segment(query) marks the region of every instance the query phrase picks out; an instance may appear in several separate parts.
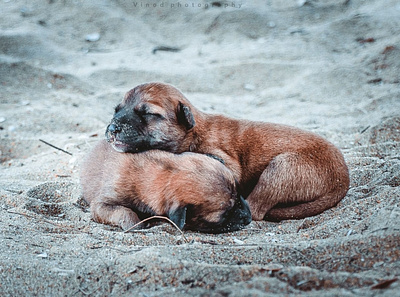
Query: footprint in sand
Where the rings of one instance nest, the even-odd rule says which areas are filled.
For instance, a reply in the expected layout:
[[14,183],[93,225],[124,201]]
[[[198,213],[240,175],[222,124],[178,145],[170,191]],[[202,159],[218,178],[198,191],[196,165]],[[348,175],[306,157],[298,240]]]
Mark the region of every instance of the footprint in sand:
[[50,217],[65,218],[69,208],[75,204],[76,204],[76,200],[74,197],[77,190],[77,186],[73,183],[67,182],[46,182],[30,189],[26,194],[29,199],[25,206],[25,208],[36,213],[46,216]]

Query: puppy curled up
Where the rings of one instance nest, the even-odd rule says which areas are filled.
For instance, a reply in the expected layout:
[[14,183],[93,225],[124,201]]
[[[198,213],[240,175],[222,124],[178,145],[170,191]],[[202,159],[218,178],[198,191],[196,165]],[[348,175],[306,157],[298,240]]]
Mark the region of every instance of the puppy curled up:
[[300,219],[318,214],[338,204],[348,191],[349,185],[349,172],[343,156],[338,148],[317,134],[289,126],[265,122],[258,122],[232,118],[222,115],[204,113],[198,109],[174,86],[162,83],[145,83],[127,92],[121,103],[117,106],[112,120],[107,129],[106,136],[115,149],[122,152],[137,152],[158,149],[175,153],[190,152],[213,155],[223,161],[232,172],[239,184],[241,193],[249,204],[253,220],[267,220],[276,221],[288,219]]
[[192,153],[174,154],[157,150],[133,154],[129,153],[118,153],[113,147],[103,139],[90,151],[82,166],[80,179],[84,198],[89,204],[92,217],[96,222],[118,226],[125,230],[130,228],[144,218],[154,215],[161,215],[169,218],[181,228],[211,233],[218,233],[236,231],[250,223],[251,215],[247,202],[238,194],[235,180],[232,173],[220,162],[206,155]]

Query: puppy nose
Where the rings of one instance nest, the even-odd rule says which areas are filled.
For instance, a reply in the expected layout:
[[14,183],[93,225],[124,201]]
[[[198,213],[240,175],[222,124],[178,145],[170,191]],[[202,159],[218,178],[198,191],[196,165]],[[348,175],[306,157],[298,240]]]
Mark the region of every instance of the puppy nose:
[[117,134],[117,133],[121,132],[122,129],[118,126],[114,124],[110,124],[107,129],[108,132],[112,134]]

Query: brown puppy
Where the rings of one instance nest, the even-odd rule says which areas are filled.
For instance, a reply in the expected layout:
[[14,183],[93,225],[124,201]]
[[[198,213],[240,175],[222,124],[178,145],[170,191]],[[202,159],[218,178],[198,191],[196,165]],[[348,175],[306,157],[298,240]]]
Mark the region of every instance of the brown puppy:
[[147,83],[136,87],[128,92],[121,103],[116,107],[114,117],[107,129],[106,136],[116,150],[123,152],[135,152],[153,149],[158,149],[179,153],[187,151],[210,154],[221,158],[232,171],[241,188],[241,193],[247,198],[254,220],[269,220],[298,219],[319,214],[325,210],[334,206],[346,195],[349,185],[348,169],[340,152],[335,146],[316,134],[288,126],[269,123],[233,119],[220,115],[214,115],[201,112],[192,105],[179,90],[170,85],[159,83]]
[[144,218],[153,215],[160,215],[167,216],[181,228],[185,227],[189,229],[212,233],[218,233],[238,230],[251,222],[251,214],[247,203],[237,194],[235,181],[233,175],[225,166],[215,159],[200,154],[188,153],[177,155],[157,150],[134,154],[123,154],[116,151],[104,140],[98,143],[89,154],[82,167],[81,174],[81,183],[84,199],[90,204],[90,208],[93,219],[97,222],[119,226],[126,230]]

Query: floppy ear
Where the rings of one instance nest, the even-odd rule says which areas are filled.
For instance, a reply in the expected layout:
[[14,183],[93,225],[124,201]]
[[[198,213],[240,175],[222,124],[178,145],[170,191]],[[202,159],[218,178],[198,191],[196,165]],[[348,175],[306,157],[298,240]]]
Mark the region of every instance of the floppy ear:
[[177,109],[177,115],[178,123],[186,127],[187,131],[195,126],[195,120],[193,115],[189,107],[180,102],[179,103]]
[[186,206],[184,207],[180,207],[173,209],[171,209],[168,213],[168,215],[169,219],[173,221],[179,228],[179,229],[183,229],[184,226],[186,221],[186,216],[187,208]]

